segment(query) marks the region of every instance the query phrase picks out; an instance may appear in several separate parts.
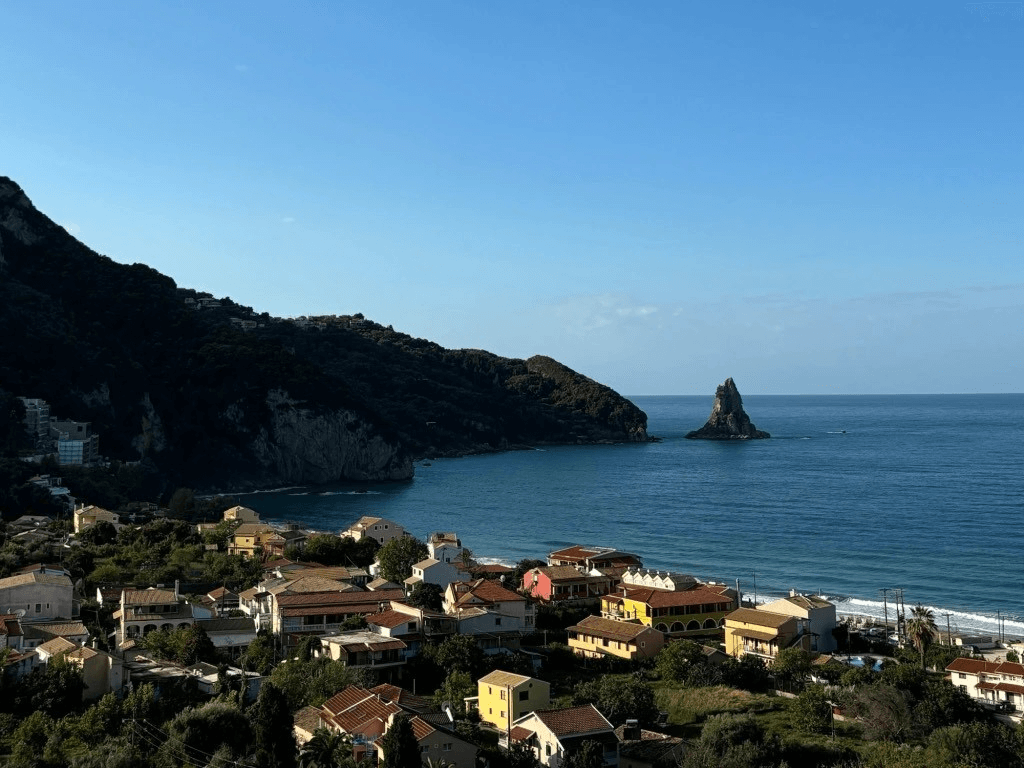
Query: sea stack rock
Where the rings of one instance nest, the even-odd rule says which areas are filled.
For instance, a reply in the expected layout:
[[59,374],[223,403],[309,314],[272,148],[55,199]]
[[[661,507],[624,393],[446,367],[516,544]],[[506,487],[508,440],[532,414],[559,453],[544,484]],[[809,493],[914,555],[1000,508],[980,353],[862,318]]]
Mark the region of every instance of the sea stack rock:
[[707,423],[701,428],[687,434],[686,439],[726,440],[765,439],[770,437],[769,433],[757,430],[742,407],[742,399],[732,378],[728,378],[724,383],[717,388],[713,409]]

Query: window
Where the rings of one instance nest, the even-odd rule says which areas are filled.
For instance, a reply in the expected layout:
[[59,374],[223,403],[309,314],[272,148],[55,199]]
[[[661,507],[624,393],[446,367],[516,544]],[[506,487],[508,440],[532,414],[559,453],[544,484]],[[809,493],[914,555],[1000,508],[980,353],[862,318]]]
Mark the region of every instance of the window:
[[966,674],[964,673],[958,673],[958,679],[966,679]]
[[529,701],[529,690],[525,690],[518,693],[519,701]]
[[551,756],[552,752],[552,746],[550,743],[546,743],[546,756]]
[[35,604],[35,613],[37,613],[37,614],[41,612],[41,604],[37,604],[39,603]]
[[444,743],[442,746],[442,750],[448,752],[448,751],[452,751],[452,743]]
[[495,624],[496,626],[500,626],[501,624],[501,619],[500,617],[496,617],[495,620]]
[[500,700],[505,701],[506,699],[506,690],[502,689],[500,693]]

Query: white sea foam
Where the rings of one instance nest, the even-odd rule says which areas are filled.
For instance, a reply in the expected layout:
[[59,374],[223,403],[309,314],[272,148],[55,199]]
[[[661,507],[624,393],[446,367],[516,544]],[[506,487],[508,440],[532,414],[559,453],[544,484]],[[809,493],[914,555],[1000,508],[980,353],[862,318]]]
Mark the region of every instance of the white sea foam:
[[[1009,616],[948,609],[938,606],[925,606],[931,610],[940,631],[949,630],[955,633],[978,633],[986,635],[998,635],[1001,626],[1003,635],[1014,637],[1024,636],[1024,618],[1014,615]],[[858,617],[895,620],[897,613],[896,604],[890,600],[887,604],[882,601],[852,597],[835,601],[838,613]],[[907,606],[907,615],[910,615],[911,607]]]

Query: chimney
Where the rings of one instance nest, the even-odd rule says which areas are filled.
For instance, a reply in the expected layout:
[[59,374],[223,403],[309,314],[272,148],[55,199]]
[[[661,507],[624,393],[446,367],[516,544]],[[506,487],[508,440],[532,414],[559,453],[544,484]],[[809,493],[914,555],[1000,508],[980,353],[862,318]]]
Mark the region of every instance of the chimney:
[[625,724],[623,732],[623,740],[638,740],[642,739],[642,733],[637,719],[628,719]]

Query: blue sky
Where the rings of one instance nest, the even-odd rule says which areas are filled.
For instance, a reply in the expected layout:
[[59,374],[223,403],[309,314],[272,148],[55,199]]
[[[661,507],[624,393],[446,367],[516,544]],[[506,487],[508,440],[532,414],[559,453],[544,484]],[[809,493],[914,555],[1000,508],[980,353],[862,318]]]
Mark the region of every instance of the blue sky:
[[1024,5],[976,3],[392,2],[299,3],[241,2],[112,3],[5,3],[0,61],[0,172],[18,181],[38,207],[98,251],[119,261],[147,263],[179,282],[280,316],[357,313],[449,347],[474,347],[517,358],[544,353],[627,394],[709,394],[730,375],[744,393],[1024,392],[1024,149]]

